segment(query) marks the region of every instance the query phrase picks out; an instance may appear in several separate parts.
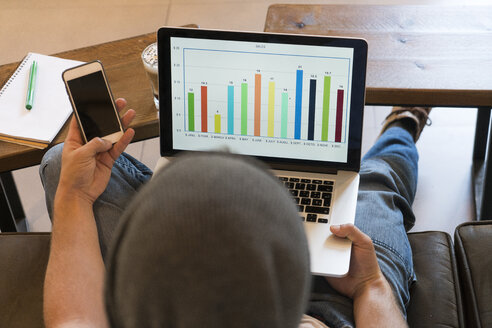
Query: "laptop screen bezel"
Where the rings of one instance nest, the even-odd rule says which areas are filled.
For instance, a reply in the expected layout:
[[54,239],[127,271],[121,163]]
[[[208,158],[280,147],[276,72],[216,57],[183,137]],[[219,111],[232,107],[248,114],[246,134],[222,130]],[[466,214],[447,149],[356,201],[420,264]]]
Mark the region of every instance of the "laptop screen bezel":
[[347,158],[347,163],[323,161],[292,159],[274,157],[254,156],[276,169],[282,169],[317,172],[331,172],[335,169],[354,171],[358,172],[360,168],[363,114],[365,98],[365,87],[367,60],[367,42],[362,39],[304,35],[229,31],[188,28],[181,28],[161,27],[157,32],[158,55],[159,90],[160,140],[160,156],[172,156],[182,151],[173,147],[171,62],[171,55],[170,42],[172,37],[206,39],[256,42],[290,44],[296,44],[350,48],[354,50],[350,108],[349,139]]

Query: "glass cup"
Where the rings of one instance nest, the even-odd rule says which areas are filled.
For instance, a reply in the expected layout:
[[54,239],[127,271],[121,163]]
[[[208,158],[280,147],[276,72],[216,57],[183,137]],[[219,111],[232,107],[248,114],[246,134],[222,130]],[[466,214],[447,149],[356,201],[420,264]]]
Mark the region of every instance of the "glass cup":
[[157,109],[159,109],[159,98],[158,75],[158,62],[157,47],[157,43],[152,43],[144,49],[141,56],[144,67],[147,75],[151,83],[153,93],[154,97],[154,102]]

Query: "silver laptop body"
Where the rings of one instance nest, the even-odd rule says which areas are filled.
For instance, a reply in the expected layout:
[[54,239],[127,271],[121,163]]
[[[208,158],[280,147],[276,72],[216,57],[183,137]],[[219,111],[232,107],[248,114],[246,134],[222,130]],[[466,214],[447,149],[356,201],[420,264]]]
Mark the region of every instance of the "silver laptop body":
[[367,55],[367,43],[360,39],[338,38],[314,36],[240,32],[162,27],[158,32],[161,156],[154,171],[162,169],[179,151],[204,151],[226,149],[235,153],[254,156],[272,166],[272,171],[291,193],[299,209],[300,220],[303,220],[310,251],[312,274],[341,277],[348,273],[350,261],[351,241],[333,236],[329,229],[332,224],[354,223],[359,179],[360,155]]

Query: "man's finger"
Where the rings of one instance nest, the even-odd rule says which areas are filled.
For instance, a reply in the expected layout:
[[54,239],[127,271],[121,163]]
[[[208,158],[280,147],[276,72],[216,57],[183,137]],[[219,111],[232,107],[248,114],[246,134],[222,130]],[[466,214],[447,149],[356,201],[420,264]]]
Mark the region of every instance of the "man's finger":
[[131,109],[129,109],[121,119],[122,124],[124,129],[126,129],[130,124],[133,120],[135,118],[136,114],[135,110]]
[[73,141],[78,143],[82,145],[83,143],[82,135],[77,122],[75,115],[72,115],[71,121],[69,125],[68,135],[67,133],[66,141]]
[[[129,109],[121,118],[121,121],[124,129],[126,129],[130,124],[135,117],[136,113],[133,109]],[[115,100],[118,111],[119,112],[120,112],[126,107],[127,103],[127,101],[123,98],[119,98]]]
[[87,144],[80,148],[80,151],[86,152],[87,156],[94,156],[99,153],[104,152],[109,150],[112,146],[111,142],[97,137],[95,138],[94,138],[89,142]]
[[133,138],[136,132],[132,129],[130,128],[126,130],[124,134],[117,143],[115,143],[109,153],[113,160],[116,160],[126,148],[129,144]]
[[120,111],[124,109],[126,107],[127,103],[126,99],[122,98],[119,98],[115,100],[116,106],[118,111]]
[[343,224],[341,225],[332,225],[330,228],[331,232],[337,236],[343,238],[347,238],[355,244],[362,245],[366,244],[368,245],[372,243],[371,239],[365,234],[352,224]]

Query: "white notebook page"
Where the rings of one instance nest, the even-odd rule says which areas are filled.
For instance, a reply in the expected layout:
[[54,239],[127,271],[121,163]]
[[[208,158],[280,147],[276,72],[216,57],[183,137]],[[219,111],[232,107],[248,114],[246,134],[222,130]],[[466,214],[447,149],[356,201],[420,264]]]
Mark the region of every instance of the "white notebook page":
[[[65,69],[82,64],[82,62],[33,53],[29,53],[12,76],[0,91],[0,134],[18,138],[35,140],[49,143],[54,139],[72,112],[72,108],[62,79],[62,73]],[[29,111],[25,107],[30,68],[33,60],[37,61],[38,65],[37,78],[34,97],[33,108]]]

